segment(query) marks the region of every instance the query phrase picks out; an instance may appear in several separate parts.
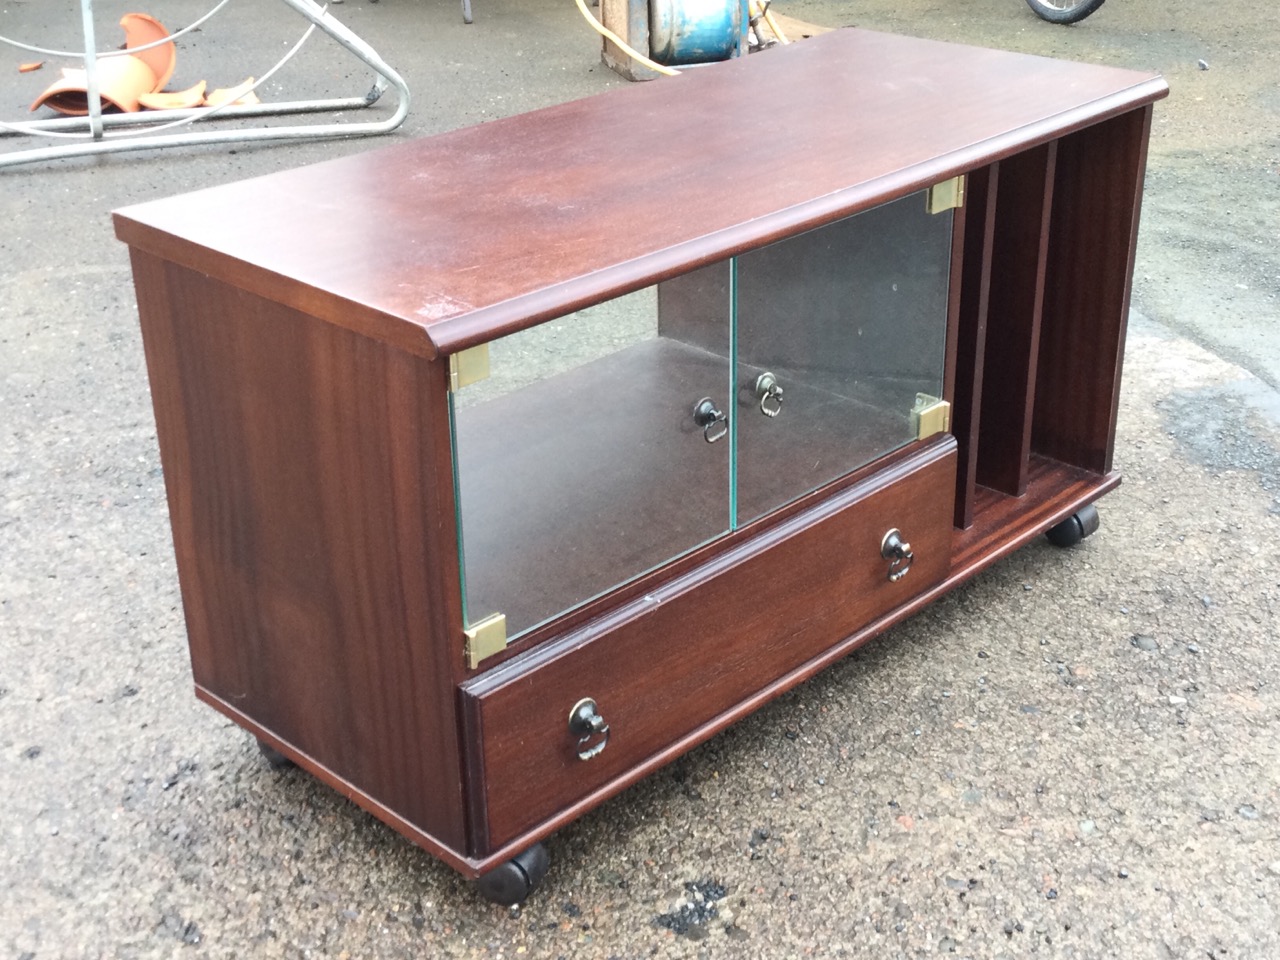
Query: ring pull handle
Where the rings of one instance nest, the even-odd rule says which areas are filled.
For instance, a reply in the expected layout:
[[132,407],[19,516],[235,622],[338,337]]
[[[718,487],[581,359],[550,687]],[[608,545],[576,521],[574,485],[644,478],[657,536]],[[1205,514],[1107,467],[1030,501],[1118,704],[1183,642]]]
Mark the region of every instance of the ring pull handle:
[[883,558],[890,560],[890,564],[887,577],[890,582],[897,582],[906,576],[914,560],[914,556],[910,544],[902,539],[901,533],[896,527],[886,533],[882,539],[880,552]]
[[764,372],[758,376],[754,386],[755,395],[759,398],[761,413],[770,418],[777,417],[781,410],[783,390],[776,377],[772,372]]
[[[600,754],[608,744],[610,729],[603,717],[597,710],[597,703],[591,698],[583,698],[576,703],[570,712],[568,726],[571,733],[578,736],[577,747],[577,756],[582,761],[587,761]],[[602,738],[593,744],[587,745],[596,737]]]
[[713,443],[723,438],[728,433],[727,418],[725,413],[718,408],[710,397],[705,397],[695,404],[693,415],[695,423],[703,428],[704,438],[708,443]]

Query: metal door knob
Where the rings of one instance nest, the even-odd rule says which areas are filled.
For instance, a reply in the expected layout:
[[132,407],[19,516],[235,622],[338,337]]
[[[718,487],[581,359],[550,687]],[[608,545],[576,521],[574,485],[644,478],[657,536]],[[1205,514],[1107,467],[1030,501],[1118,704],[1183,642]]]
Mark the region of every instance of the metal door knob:
[[[603,717],[598,711],[596,702],[591,698],[583,698],[576,703],[570,712],[568,724],[569,731],[578,737],[577,746],[578,758],[583,761],[590,760],[604,750],[609,740],[610,729]],[[589,742],[598,737],[602,738],[588,747]]]
[[759,406],[761,413],[770,418],[777,417],[781,411],[783,390],[776,377],[772,372],[766,372],[759,375],[754,386],[754,392],[759,401]]
[[903,539],[900,532],[896,527],[886,533],[882,539],[880,552],[883,558],[890,560],[888,578],[889,582],[896,582],[906,575],[914,559],[914,555],[909,543]]
[[723,438],[728,433],[727,418],[725,413],[719,409],[710,397],[704,397],[695,404],[693,414],[694,422],[703,428],[704,438],[708,443],[713,443]]

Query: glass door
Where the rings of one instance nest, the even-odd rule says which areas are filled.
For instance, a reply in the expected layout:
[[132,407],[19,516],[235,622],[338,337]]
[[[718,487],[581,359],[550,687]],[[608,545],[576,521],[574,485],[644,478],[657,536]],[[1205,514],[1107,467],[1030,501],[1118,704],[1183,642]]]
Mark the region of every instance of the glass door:
[[743,525],[915,439],[911,414],[919,395],[942,397],[953,210],[929,214],[923,191],[739,256],[735,264],[736,310],[735,428],[736,436],[736,525]]
[[766,514],[916,439],[912,413],[923,399],[942,396],[953,212],[930,214],[922,192],[488,343],[483,377],[450,393],[464,617],[468,631],[500,623],[504,640],[514,638]]
[[468,629],[503,616],[507,641],[727,532],[731,525],[729,416],[731,409],[729,264],[726,260],[678,278],[571,314],[488,344],[488,375],[450,394],[465,625]]

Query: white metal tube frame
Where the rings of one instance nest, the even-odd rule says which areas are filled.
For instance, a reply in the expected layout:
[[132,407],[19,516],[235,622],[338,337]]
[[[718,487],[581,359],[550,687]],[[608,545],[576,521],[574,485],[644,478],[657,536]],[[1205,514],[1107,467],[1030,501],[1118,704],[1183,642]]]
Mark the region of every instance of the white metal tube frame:
[[[81,0],[89,115],[85,118],[74,117],[0,124],[0,135],[23,134],[78,139],[75,143],[0,153],[0,168],[64,157],[143,150],[179,145],[335,138],[383,134],[401,126],[409,110],[410,92],[403,78],[365,41],[331,15],[314,0],[282,0],[312,24],[291,51],[253,86],[260,86],[295,53],[317,27],[374,71],[374,85],[365,96],[266,104],[144,111],[137,113],[103,114],[97,87],[96,50],[91,0]],[[372,106],[390,86],[398,93],[397,110],[384,120],[346,124],[324,123],[228,130],[156,134],[155,130],[121,130],[111,133],[107,129],[161,124],[177,126],[212,117],[238,118],[347,110]]]

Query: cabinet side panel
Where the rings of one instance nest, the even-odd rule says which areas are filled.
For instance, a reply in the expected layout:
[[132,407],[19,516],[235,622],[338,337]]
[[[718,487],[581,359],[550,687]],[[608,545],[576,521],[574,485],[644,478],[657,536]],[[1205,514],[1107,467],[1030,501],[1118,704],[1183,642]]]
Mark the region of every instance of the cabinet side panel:
[[1149,106],[1075,133],[1060,140],[1041,335],[1033,447],[1047,456],[1100,473],[1111,471],[1122,361],[1151,115]]
[[444,373],[435,365],[302,313],[134,251],[135,276],[196,684],[276,737],[287,748],[449,845],[462,850],[464,831],[453,670],[444,639],[449,623],[459,624],[456,557],[451,550],[453,517],[446,422],[428,398],[444,396]]
[[980,415],[982,434],[977,463],[977,481],[1003,493],[1021,496],[1027,484],[1050,209],[1053,199],[1056,141],[1001,161],[989,297],[988,321]]

